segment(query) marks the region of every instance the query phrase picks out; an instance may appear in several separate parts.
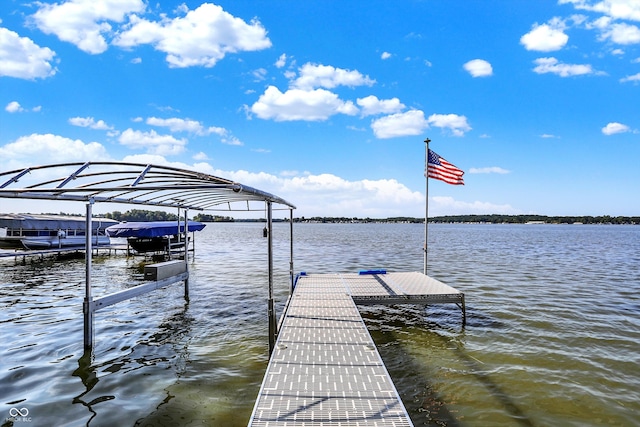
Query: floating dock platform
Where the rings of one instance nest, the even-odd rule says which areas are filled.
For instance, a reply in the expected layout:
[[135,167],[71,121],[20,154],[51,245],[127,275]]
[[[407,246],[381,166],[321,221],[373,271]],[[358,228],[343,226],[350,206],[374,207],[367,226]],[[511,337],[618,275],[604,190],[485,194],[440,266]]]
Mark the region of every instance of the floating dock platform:
[[352,426],[401,427],[413,425],[404,406],[355,304],[418,304],[455,303],[462,309],[463,324],[465,320],[464,294],[449,286],[418,272],[402,273],[387,273],[381,270],[348,274],[316,274],[300,276],[283,315],[281,326],[249,424],[253,427]]

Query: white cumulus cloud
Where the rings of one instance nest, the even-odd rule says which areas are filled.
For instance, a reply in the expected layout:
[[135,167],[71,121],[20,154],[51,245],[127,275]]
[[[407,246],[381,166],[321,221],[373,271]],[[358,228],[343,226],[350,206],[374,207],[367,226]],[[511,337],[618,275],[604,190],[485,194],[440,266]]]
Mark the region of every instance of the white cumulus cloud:
[[636,0],[606,0],[598,1],[576,0],[559,0],[559,4],[572,4],[577,10],[585,10],[603,15],[590,22],[586,16],[579,15],[580,19],[574,19],[576,25],[580,25],[584,24],[585,29],[599,31],[599,41],[609,41],[616,44],[625,45],[637,44],[640,43],[640,27],[622,21],[640,21],[640,2]]
[[[425,194],[420,192],[411,190],[402,183],[392,179],[364,180],[348,180],[332,174],[315,174],[306,173],[294,176],[283,175],[277,176],[261,173],[213,171],[214,175],[227,177],[274,193],[296,204],[298,208],[295,212],[295,216],[331,216],[384,218],[398,216],[410,216],[419,217],[424,214]],[[500,205],[478,201],[472,202],[458,201],[451,197],[436,197],[430,198],[430,214],[434,216],[447,214],[496,213],[511,214],[518,212],[509,205]]]
[[193,157],[194,160],[201,161],[205,161],[210,160],[208,155],[204,152],[197,152]]
[[45,78],[53,76],[57,71],[52,64],[56,54],[53,50],[45,47],[40,47],[27,37],[20,37],[16,32],[0,27],[0,77],[4,76],[30,80],[41,78]]
[[621,79],[620,80],[621,83],[628,82],[640,82],[640,73],[638,73],[634,75],[627,76]]
[[24,110],[21,106],[17,101],[12,101],[5,107],[5,111],[9,112],[10,113],[14,113],[24,111]]
[[362,108],[361,112],[362,116],[367,116],[371,115],[396,113],[402,111],[405,107],[398,98],[395,98],[383,100],[378,99],[375,95],[371,95],[364,98],[360,98],[355,102]]
[[354,87],[363,85],[372,86],[375,81],[355,70],[347,70],[330,66],[307,63],[300,68],[299,77],[291,83],[291,87],[299,89],[307,90],[315,88],[322,88],[331,89],[340,86]]
[[470,61],[469,61],[463,65],[464,69],[473,77],[487,77],[493,75],[493,70],[492,66],[488,61],[481,59],[475,59]]
[[225,11],[222,7],[209,3],[204,3],[194,10],[188,11],[185,16],[172,19],[166,17],[157,23],[132,15],[129,23],[116,37],[113,42],[115,45],[126,48],[149,44],[157,50],[167,54],[166,59],[170,67],[181,68],[195,66],[212,67],[227,54],[242,51],[255,51],[272,47],[265,28],[255,19],[249,24]]
[[532,70],[538,74],[552,73],[560,76],[561,77],[568,77],[572,76],[593,74],[597,72],[588,64],[568,64],[562,63],[554,57],[548,57],[546,58],[539,58],[534,61],[536,67]]
[[287,55],[283,53],[283,55],[282,53],[276,62],[275,61],[275,65],[277,68],[281,68],[285,66],[286,64],[287,59]]
[[435,203],[430,203],[430,215],[435,216],[441,215],[445,212],[447,215],[464,214],[487,214],[491,213],[502,214],[515,214],[520,213],[509,204],[499,205],[488,202],[474,201],[476,202],[469,202],[456,200],[452,197],[448,196],[434,196],[431,200]]
[[520,40],[521,44],[528,50],[547,52],[560,50],[565,46],[569,38],[564,32],[564,26],[555,20],[550,24],[534,25],[533,29],[528,33],[522,36]]
[[154,117],[150,117],[145,121],[149,125],[159,127],[166,127],[172,132],[185,132],[199,136],[217,135],[221,138],[221,142],[228,145],[244,145],[239,139],[232,135],[230,131],[222,127],[211,126],[207,127],[198,121],[189,119],[176,118],[176,117],[165,119]]
[[467,117],[454,114],[432,114],[428,119],[428,124],[432,126],[447,129],[455,136],[461,137],[473,128],[467,123]]
[[354,115],[358,113],[357,107],[350,101],[342,101],[336,94],[324,89],[307,90],[295,89],[288,90],[284,93],[274,86],[269,86],[256,102],[250,107],[250,111],[261,119],[272,119],[278,121],[294,121],[298,120],[313,121],[323,121],[336,114]]
[[377,218],[403,215],[410,212],[418,215],[424,208],[424,195],[419,192],[411,190],[401,183],[393,179],[367,180],[359,180],[351,181],[332,174],[321,174],[315,175],[308,174],[287,178],[278,177],[262,184],[263,187],[270,188],[287,200],[295,201],[296,205],[305,210],[296,213],[297,216],[307,216],[318,215],[327,216],[370,217]]
[[52,4],[37,2],[39,9],[31,18],[37,27],[46,34],[54,34],[61,40],[72,43],[85,52],[92,54],[98,54],[107,50],[109,44],[104,36],[110,34],[113,28],[109,22],[122,23],[127,15],[131,13],[144,11],[146,7],[142,0],[70,0],[64,2]]
[[410,110],[403,113],[398,113],[382,117],[373,121],[371,127],[376,137],[380,139],[417,135],[420,135],[429,125],[422,110]]
[[603,0],[599,1],[577,0],[559,0],[558,4],[573,4],[576,9],[581,10],[585,10],[604,14],[612,18],[640,21],[640,3],[636,0]]
[[[204,162],[186,168],[223,177],[273,193],[295,204],[299,208],[293,213],[297,216],[331,216],[383,218],[402,215],[417,216],[423,215],[425,199],[422,193],[410,190],[407,186],[393,179],[363,180],[349,180],[330,173],[312,174],[308,172],[284,171],[277,175],[263,172],[252,172],[244,170],[229,171],[216,169]],[[159,165],[161,158],[145,155],[135,157],[138,162],[147,162],[151,160]]]
[[41,111],[42,107],[38,106],[34,107],[29,110],[24,108],[23,107],[20,103],[16,101],[12,101],[5,107],[5,111],[9,112],[10,113],[18,113],[30,111],[34,112],[38,112]]
[[134,130],[129,128],[121,133],[119,137],[119,143],[132,149],[142,149],[148,151],[146,153],[164,156],[180,154],[184,149],[187,143],[187,139],[178,139],[170,135],[161,135],[153,130],[145,132]]
[[169,128],[172,132],[186,132],[198,135],[208,135],[214,133],[220,135],[226,134],[226,130],[224,128],[214,127],[205,127],[201,122],[189,119],[173,118],[164,119],[155,117],[148,117],[146,123],[153,126]]
[[113,128],[109,126],[102,120],[97,121],[92,117],[75,117],[69,119],[69,123],[75,126],[84,127],[96,130],[112,130]]
[[359,111],[353,101],[340,99],[339,95],[328,90],[341,86],[352,87],[373,85],[376,81],[355,70],[348,70],[325,65],[307,63],[299,69],[299,74],[289,71],[285,74],[289,81],[290,88],[284,93],[274,86],[269,86],[259,98],[251,107],[245,106],[245,110],[254,114],[259,118],[280,121],[294,121],[298,120],[311,121],[323,121],[336,114],[356,115]]
[[601,129],[602,133],[606,135],[611,135],[615,134],[628,132],[631,130],[629,126],[616,122],[611,122]]
[[85,161],[88,159],[99,159],[104,160],[110,158],[104,146],[97,142],[92,142],[86,143],[80,140],[73,140],[62,136],[51,134],[31,134],[31,135],[20,137],[15,141],[0,147],[0,158],[10,160],[4,165],[13,168],[42,164],[61,163],[65,163],[77,161]]
[[600,36],[601,40],[610,40],[617,44],[627,45],[640,43],[640,30],[637,26],[624,23],[612,23],[603,28]]

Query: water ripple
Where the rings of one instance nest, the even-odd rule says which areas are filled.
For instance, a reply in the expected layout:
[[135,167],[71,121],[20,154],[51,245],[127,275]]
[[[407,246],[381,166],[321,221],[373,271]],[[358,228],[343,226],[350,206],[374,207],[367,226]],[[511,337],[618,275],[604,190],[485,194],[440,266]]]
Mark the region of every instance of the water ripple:
[[[462,328],[460,311],[455,305],[362,307],[363,317],[416,425],[483,426],[600,425],[623,426],[636,424],[640,406],[640,296],[640,228],[623,226],[481,225],[431,225],[429,232],[428,274],[466,293],[467,325]],[[101,310],[95,315],[96,346],[91,354],[82,349],[82,300],[84,285],[83,259],[51,260],[22,264],[3,259],[0,274],[0,326],[3,331],[0,353],[0,418],[16,405],[28,408],[35,425],[101,426],[106,425],[165,426],[191,425],[246,426],[267,364],[267,306],[266,245],[261,224],[210,224],[196,239],[196,259],[191,265],[190,302],[185,302],[180,284]],[[411,224],[298,224],[294,229],[295,269],[320,273],[353,272],[365,268],[385,268],[390,271],[422,271],[424,226]],[[104,295],[140,283],[143,275],[140,260],[118,256],[94,258],[94,296]],[[276,307],[280,314],[289,291],[289,225],[276,223],[274,254]]]

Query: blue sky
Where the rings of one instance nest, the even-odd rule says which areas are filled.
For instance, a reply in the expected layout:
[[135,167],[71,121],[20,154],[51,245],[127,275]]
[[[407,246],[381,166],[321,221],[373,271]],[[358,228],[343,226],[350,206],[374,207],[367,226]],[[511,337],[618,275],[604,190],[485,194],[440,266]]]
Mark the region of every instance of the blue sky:
[[[429,215],[458,214],[640,215],[640,1],[634,0],[522,0],[274,1],[228,0],[213,3],[129,0],[99,0],[46,1],[3,0],[0,28],[0,171],[60,162],[111,160],[174,165],[228,178],[277,194],[298,206],[295,216],[356,216],[360,217],[423,216],[425,207],[424,138],[431,138],[430,148],[465,171],[465,186],[455,186],[429,179]],[[83,211],[83,206],[42,206],[0,199],[0,211]],[[116,210],[107,204],[97,212]]]

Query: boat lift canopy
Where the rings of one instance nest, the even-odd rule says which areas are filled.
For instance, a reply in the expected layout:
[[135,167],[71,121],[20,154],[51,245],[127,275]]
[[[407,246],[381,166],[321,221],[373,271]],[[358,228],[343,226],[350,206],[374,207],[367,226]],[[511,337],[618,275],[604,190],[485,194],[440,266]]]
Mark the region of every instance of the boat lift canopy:
[[[191,210],[265,210],[267,214],[268,268],[269,293],[268,304],[269,330],[269,347],[272,352],[277,330],[273,297],[272,209],[274,204],[290,211],[290,281],[293,288],[293,213],[294,205],[277,196],[234,181],[199,172],[167,166],[124,162],[87,162],[83,163],[68,163],[29,167],[0,173],[0,198],[73,201],[86,203],[86,229],[91,228],[92,206],[96,203],[113,203],[142,205]],[[165,285],[157,281],[153,286],[142,285],[105,297],[94,299],[91,292],[91,237],[87,232],[85,254],[86,266],[85,297],[83,305],[84,321],[84,342],[86,350],[93,347],[93,313],[106,304],[112,304]],[[178,278],[185,281],[185,298],[188,298],[187,244],[185,247],[185,273]],[[265,202],[255,204],[250,202]]]
[[161,165],[119,162],[87,162],[85,163],[68,163],[29,167],[0,173],[0,198],[37,199],[79,201],[91,203],[103,202],[181,208],[192,210],[264,210],[262,206],[254,208],[249,203],[254,201],[275,203],[287,209],[295,209],[294,205],[277,196],[234,181],[199,172]]

